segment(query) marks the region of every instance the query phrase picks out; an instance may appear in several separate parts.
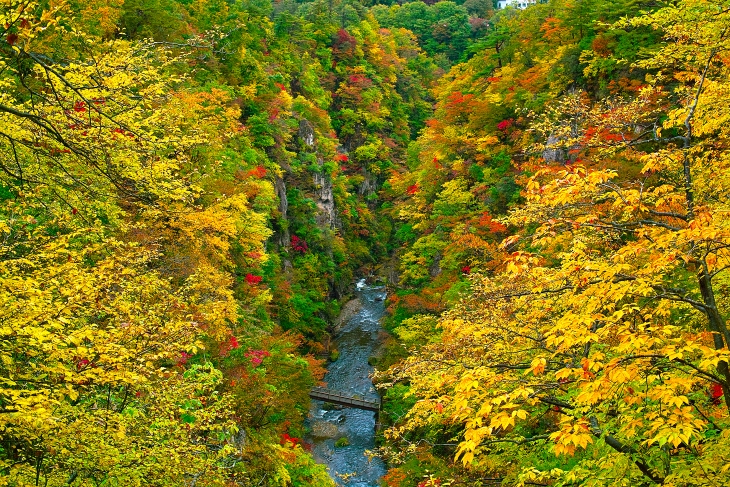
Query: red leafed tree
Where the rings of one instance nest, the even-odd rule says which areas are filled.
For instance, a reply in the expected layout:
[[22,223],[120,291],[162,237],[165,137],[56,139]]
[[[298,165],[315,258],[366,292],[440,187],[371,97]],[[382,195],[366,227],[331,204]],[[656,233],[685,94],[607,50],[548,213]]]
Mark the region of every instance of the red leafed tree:
[[292,235],[291,240],[291,248],[297,252],[306,253],[308,249],[308,246],[305,240],[301,238],[296,235]]

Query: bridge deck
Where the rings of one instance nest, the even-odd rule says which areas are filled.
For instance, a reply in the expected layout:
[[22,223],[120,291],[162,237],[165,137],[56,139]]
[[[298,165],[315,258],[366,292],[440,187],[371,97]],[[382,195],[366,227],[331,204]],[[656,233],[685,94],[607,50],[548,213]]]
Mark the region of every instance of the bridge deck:
[[330,390],[322,387],[315,387],[310,392],[310,398],[336,404],[377,412],[380,408],[380,400],[376,401],[360,399],[354,396],[337,391]]

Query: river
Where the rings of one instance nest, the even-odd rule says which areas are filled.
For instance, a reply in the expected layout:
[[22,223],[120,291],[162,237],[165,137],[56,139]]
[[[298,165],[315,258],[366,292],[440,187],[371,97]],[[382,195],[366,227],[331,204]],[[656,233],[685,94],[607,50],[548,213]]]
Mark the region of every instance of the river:
[[[378,487],[380,478],[386,473],[385,464],[378,457],[369,461],[364,452],[375,447],[375,412],[356,409],[335,407],[319,401],[312,401],[309,422],[312,431],[310,439],[313,445],[312,452],[316,460],[327,465],[331,476],[340,485],[351,487]],[[385,287],[369,286],[361,279],[356,286],[356,293],[361,303],[361,309],[348,320],[335,338],[335,345],[339,353],[339,358],[328,366],[328,371],[324,379],[329,389],[358,395],[365,399],[377,399],[378,395],[370,379],[373,369],[367,361],[378,346],[378,339],[381,328],[379,323],[385,311],[384,302],[386,296]]]

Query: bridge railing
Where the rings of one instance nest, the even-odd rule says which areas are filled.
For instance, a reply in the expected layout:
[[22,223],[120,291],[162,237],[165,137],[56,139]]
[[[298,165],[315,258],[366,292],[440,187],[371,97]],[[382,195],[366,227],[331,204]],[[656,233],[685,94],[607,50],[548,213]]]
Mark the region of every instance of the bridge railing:
[[310,392],[310,398],[341,405],[379,412],[380,406],[380,400],[369,400],[359,398],[353,395],[320,387],[314,387]]

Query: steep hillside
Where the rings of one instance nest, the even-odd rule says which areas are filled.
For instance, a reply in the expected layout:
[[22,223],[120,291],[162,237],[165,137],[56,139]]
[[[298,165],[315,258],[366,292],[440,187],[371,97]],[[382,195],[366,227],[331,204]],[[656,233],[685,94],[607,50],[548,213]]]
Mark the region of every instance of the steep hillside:
[[334,483],[302,444],[309,389],[322,378],[333,321],[358,276],[387,275],[390,288],[386,325],[393,335],[379,362],[386,425],[380,453],[391,467],[382,484],[394,487],[438,485],[726,485],[730,395],[727,254],[728,81],[730,8],[727,2],[547,1],[519,11],[480,0],[430,2],[143,0],[40,1],[5,0],[0,9],[0,485],[325,486]]

